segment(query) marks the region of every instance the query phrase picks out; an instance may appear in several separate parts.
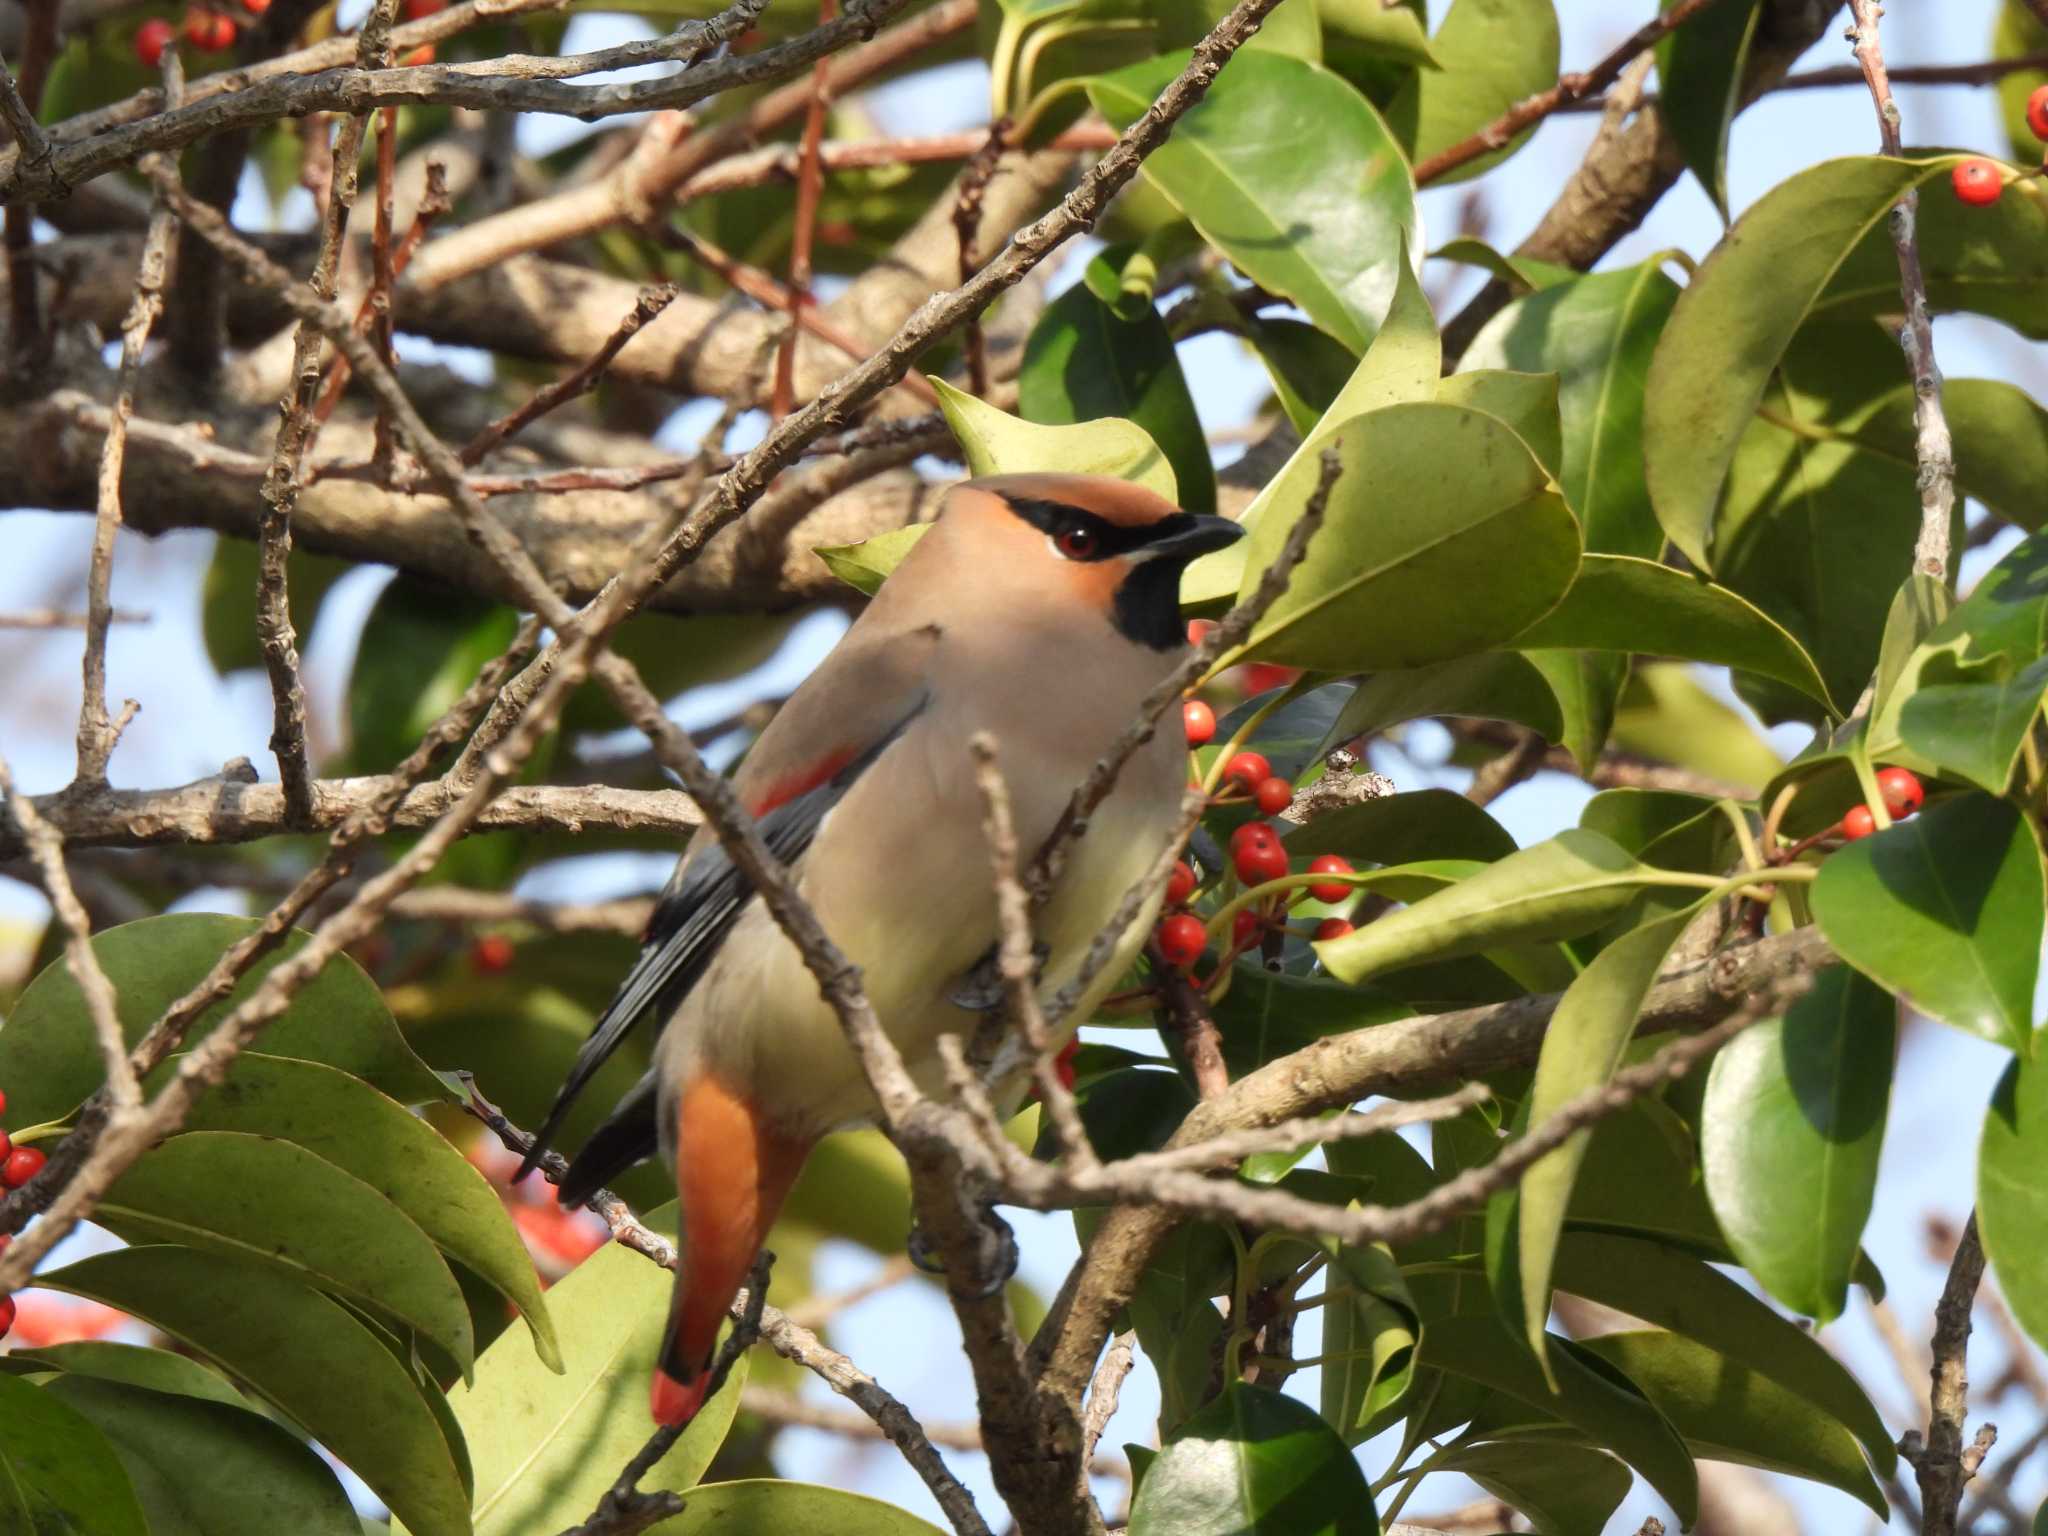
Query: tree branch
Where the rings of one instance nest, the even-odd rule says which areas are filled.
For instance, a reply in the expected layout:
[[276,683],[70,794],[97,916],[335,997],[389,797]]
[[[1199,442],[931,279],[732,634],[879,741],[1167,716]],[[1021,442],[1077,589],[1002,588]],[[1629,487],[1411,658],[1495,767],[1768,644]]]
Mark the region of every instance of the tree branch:
[[1973,1211],[1964,1229],[1937,1306],[1933,1341],[1929,1428],[1923,1445],[1918,1434],[1910,1434],[1900,1443],[1901,1454],[1914,1466],[1922,1501],[1922,1536],[1955,1536],[1958,1510],[1963,1492],[1996,1437],[1996,1427],[1984,1424],[1975,1442],[1966,1449],[1963,1443],[1968,1398],[1967,1353],[1972,1308],[1986,1264]]

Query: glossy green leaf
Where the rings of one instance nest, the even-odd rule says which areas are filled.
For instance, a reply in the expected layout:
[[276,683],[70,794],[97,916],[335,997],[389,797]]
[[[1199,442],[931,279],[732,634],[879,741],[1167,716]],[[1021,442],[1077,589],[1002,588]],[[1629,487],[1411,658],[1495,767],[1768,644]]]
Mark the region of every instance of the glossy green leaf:
[[[1560,35],[1551,0],[1454,0],[1432,40],[1432,49],[1442,65],[1441,72],[1415,71],[1387,109],[1388,121],[1417,164],[1480,131],[1520,101],[1555,84],[1560,64]],[[1477,176],[1517,151],[1530,135],[1525,130],[1500,150],[1480,156],[1437,180],[1438,185]]]
[[[1544,1035],[1528,1101],[1527,1124],[1539,1127],[1571,1100],[1609,1081],[1634,1033],[1641,1004],[1673,945],[1696,911],[1689,907],[1647,923],[1604,947],[1565,991]],[[1575,1135],[1527,1169],[1513,1201],[1516,1213],[1516,1283],[1496,1292],[1504,1306],[1518,1292],[1521,1306],[1509,1321],[1518,1325],[1541,1360],[1550,1310],[1551,1272],[1572,1191],[1584,1162],[1591,1131]]]
[[1452,790],[1424,789],[1391,795],[1331,811],[1287,832],[1283,840],[1291,858],[1330,852],[1342,853],[1356,861],[1391,866],[1427,857],[1467,859],[1490,863],[1516,852],[1514,838],[1482,808]]
[[[1726,171],[1730,127],[1740,107],[1740,84],[1763,10],[1762,0],[1723,0],[1665,37],[1658,46],[1659,110],[1692,173],[1726,222],[1729,216]],[[1662,0],[1661,9],[1668,12],[1677,0]]]
[[[268,1053],[323,1062],[369,1081],[404,1102],[446,1098],[446,1086],[412,1053],[374,983],[351,958],[337,955],[296,996],[287,1010],[258,1037],[258,1046]],[[0,1079],[6,1082],[11,1123],[24,1126],[63,1118],[104,1080],[101,1059],[78,986],[61,960],[47,967],[24,991],[0,1032]],[[261,926],[253,920],[213,913],[178,913],[142,919],[94,934],[93,949],[117,991],[124,1034],[131,1044],[176,1000],[198,982],[228,947]],[[300,950],[309,936],[296,931],[251,970],[227,1000],[200,1017],[186,1037],[188,1047],[202,1037],[258,986],[277,963]]]
[[1464,370],[1439,380],[1434,397],[1445,403],[1460,405],[1491,415],[1507,424],[1528,447],[1546,473],[1556,479],[1561,468],[1563,448],[1559,404],[1559,381],[1554,373],[1485,368]]
[[1170,460],[1182,507],[1195,512],[1215,511],[1215,479],[1206,440],[1171,340],[1157,311],[1148,302],[1115,309],[1096,295],[1086,283],[1077,283],[1049,303],[1028,338],[1018,383],[1020,412],[1028,421],[1064,426],[1108,417],[1129,420],[1144,429]]
[[8,1357],[84,1377],[246,1408],[249,1402],[222,1376],[205,1364],[173,1351],[99,1340],[83,1340],[39,1348],[11,1350]]
[[1629,1469],[1611,1456],[1591,1448],[1552,1440],[1534,1441],[1521,1440],[1461,1445],[1433,1464],[1436,1470],[1464,1475],[1526,1516],[1540,1536],[1578,1536],[1601,1530],[1632,1487]]
[[1647,378],[1642,434],[1647,482],[1659,521],[1673,542],[1703,571],[1715,568],[1715,507],[1739,441],[1764,395],[1769,375],[1839,268],[1902,193],[1950,170],[1952,157],[1918,160],[1855,157],[1825,161],[1784,180],[1748,209],[1704,263],[1679,300],[1657,346]]
[[1331,745],[1411,720],[1439,716],[1505,720],[1525,725],[1548,740],[1559,740],[1565,732],[1561,705],[1543,672],[1519,652],[1493,652],[1415,668],[1377,670],[1361,681],[1331,731]]
[[1815,1481],[1851,1494],[1883,1519],[1889,1518],[1889,1506],[1865,1462],[1855,1438],[1839,1423],[1815,1412],[1812,1404],[1769,1379],[1691,1339],[1670,1332],[1634,1331],[1606,1334],[1583,1341],[1580,1347],[1615,1366],[1635,1384],[1702,1458],[1736,1462]]
[[[563,1372],[550,1374],[520,1342],[502,1338],[479,1357],[474,1384],[452,1390],[448,1398],[474,1458],[476,1493],[473,1515],[478,1536],[561,1530],[584,1519],[654,1428],[647,1409],[648,1385],[665,1325],[674,1277],[639,1254],[614,1244],[600,1249],[556,1285]],[[647,1490],[692,1488],[701,1476],[731,1423],[746,1376],[744,1358],[722,1389],[639,1485]]]
[[1608,839],[1580,829],[1568,829],[1551,839],[1514,854],[1415,904],[1386,914],[1352,934],[1314,946],[1330,973],[1351,983],[1396,966],[1477,953],[1509,944],[1573,937],[1597,928],[1622,911],[1650,874]]
[[39,1284],[98,1300],[141,1318],[220,1364],[278,1407],[336,1455],[418,1536],[469,1536],[469,1495],[440,1423],[421,1395],[429,1390],[343,1305],[250,1261],[177,1247],[155,1246],[107,1251],[39,1277]]
[[1298,433],[1306,436],[1327,412],[1356,368],[1358,358],[1338,341],[1304,321],[1256,316],[1246,322],[1245,336],[1265,366],[1281,408]]
[[1655,558],[1664,542],[1644,484],[1642,439],[1643,381],[1655,347],[1681,291],[1656,258],[1628,268],[1578,277],[1512,302],[1485,326],[1461,358],[1460,369],[1505,369],[1557,374],[1563,460],[1557,476],[1567,501],[1581,521],[1588,551]]
[[101,1201],[98,1220],[130,1243],[176,1243],[228,1253],[279,1269],[300,1282],[350,1296],[433,1341],[467,1373],[474,1358],[470,1314],[456,1281],[427,1235],[377,1188],[289,1141],[238,1133],[194,1131],[168,1139],[137,1161]]
[[1662,1100],[1644,1099],[1597,1125],[1568,1209],[1569,1226],[1653,1237],[1717,1261],[1733,1261],[1699,1178],[1692,1128]]
[[400,572],[380,593],[365,624],[349,683],[350,767],[356,774],[386,771],[406,754],[463,693],[485,665],[511,642],[520,618],[514,608]]
[[80,1376],[64,1376],[44,1388],[94,1424],[107,1438],[130,1478],[153,1536],[362,1536],[358,1518],[337,1477],[312,1448],[275,1421],[249,1409]]
[[[1578,567],[1578,527],[1527,447],[1499,420],[1464,407],[1418,402],[1380,408],[1340,427],[1321,442],[1339,451],[1345,468],[1332,491],[1328,516],[1285,592],[1263,617],[1246,647],[1258,659],[1337,672],[1423,665],[1465,655],[1505,641],[1559,601]],[[1313,492],[1321,472],[1317,455],[1298,455],[1278,478],[1246,544],[1245,570],[1248,589],[1279,553],[1288,529]]]
[[662,1525],[663,1536],[942,1536],[938,1529],[922,1519],[873,1498],[835,1488],[773,1479],[743,1479],[706,1485],[693,1492],[683,1513]]
[[1361,414],[1387,405],[1435,398],[1442,371],[1442,348],[1435,319],[1410,260],[1404,236],[1393,271],[1395,291],[1368,349],[1341,393],[1347,414]]
[[1534,648],[1521,653],[1546,684],[1557,701],[1561,719],[1561,732],[1555,743],[1569,751],[1582,773],[1591,773],[1607,743],[1632,662],[1629,652]]
[[[1268,759],[1275,775],[1299,780],[1326,751],[1337,720],[1354,687],[1347,681],[1338,681],[1294,692],[1254,725],[1247,742]],[[1252,697],[1224,714],[1218,723],[1217,743],[1233,740],[1240,728],[1251,723],[1254,714],[1276,703],[1272,693]]]
[[1888,995],[1847,966],[1825,970],[1781,1018],[1758,1024],[1722,1048],[1714,1059],[1701,1112],[1701,1155],[1708,1195],[1730,1246],[1767,1292],[1785,1305],[1825,1323],[1841,1313],[1872,1203],[1886,1119],[1895,1041],[1894,1006]]
[[1311,1408],[1269,1389],[1233,1382],[1219,1398],[1184,1424],[1148,1471],[1131,1510],[1130,1536],[1377,1536],[1380,1528],[1365,1477],[1342,1439]]
[[1675,1510],[1686,1527],[1696,1518],[1698,1485],[1693,1459],[1675,1429],[1655,1406],[1584,1361],[1571,1341],[1553,1340],[1550,1354],[1556,1378],[1555,1391],[1547,1384],[1533,1354],[1491,1316],[1459,1316],[1428,1322],[1423,1345],[1425,1361],[1571,1425],[1633,1467]]
[[1477,267],[1499,280],[1517,297],[1576,280],[1584,274],[1569,266],[1499,251],[1476,237],[1461,234],[1450,239],[1429,255],[1433,258]]
[[1689,667],[1675,663],[1636,664],[1620,695],[1611,734],[1617,746],[1683,766],[1751,793],[1774,777],[1783,762],[1742,715],[1704,689]]
[[976,476],[1038,472],[1108,475],[1133,481],[1178,504],[1178,490],[1172,466],[1158,445],[1137,423],[1111,418],[1067,425],[1048,425],[1022,420],[936,378],[930,379],[948,424],[962,448],[970,474]]
[[0,1420],[7,1428],[0,1440],[0,1529],[38,1536],[152,1536],[130,1480],[112,1446],[98,1428],[55,1394],[16,1377],[0,1374]]
[[841,580],[867,596],[873,596],[896,567],[928,530],[929,524],[915,523],[879,534],[855,544],[815,547],[814,554]]
[[1726,815],[1712,799],[1681,791],[1617,788],[1597,792],[1580,812],[1579,825],[1609,838],[1633,856],[1661,867],[1722,873],[1728,866],[1711,856],[1733,839]]
[[1421,1327],[1418,1311],[1391,1253],[1383,1247],[1351,1247],[1333,1243],[1325,1286],[1334,1296],[1323,1309],[1321,1403],[1322,1417],[1354,1445],[1369,1437],[1383,1420],[1403,1402],[1415,1378],[1415,1347]]
[[2034,992],[2043,933],[2044,894],[2039,846],[2023,815],[2011,803],[1973,792],[1940,802],[1883,832],[1848,845],[1825,860],[1811,893],[1814,912],[1831,943],[1848,962],[1931,1017],[2024,1054],[2030,1049]]
[[1649,560],[1629,556],[1588,554],[1571,588],[1549,613],[1513,638],[1516,648],[1553,647],[1659,653],[1754,672],[1788,684],[1825,705],[1832,703],[1826,683],[1803,646],[1767,614],[1732,591]]
[[1685,1336],[1796,1393],[1851,1430],[1878,1471],[1888,1476],[1898,1459],[1891,1433],[1853,1375],[1809,1331],[1788,1320],[1739,1283],[1701,1259],[1664,1243],[1625,1234],[1568,1229],[1558,1247],[1554,1275],[1556,1287]]
[[2048,1273],[2040,1259],[2048,1247],[2048,1183],[2042,1179],[2042,1168],[2048,1165],[2048,1052],[2039,1052],[2030,1060],[2016,1060],[2008,1066],[1995,1091],[1981,1132],[1977,1177],[1977,1211],[1982,1242],[2001,1291],[2021,1325],[2038,1344],[2048,1340]]
[[[1356,353],[1364,352],[1393,299],[1401,243],[1416,227],[1411,185],[1402,153],[1371,104],[1339,76],[1314,64],[1276,53],[1240,53],[1196,107],[1180,119],[1171,138],[1144,161],[1143,172],[1246,277],[1296,303],[1318,326]],[[1097,78],[1087,84],[1090,101],[1120,130],[1136,120],[1188,61],[1176,53]]]
[[1382,0],[1319,0],[1316,8],[1324,33],[1325,52],[1335,68],[1348,52],[1380,57],[1412,66],[1433,69],[1443,67],[1431,48],[1423,19],[1417,13],[1421,7],[1389,6]]
[[426,1234],[439,1249],[490,1284],[517,1307],[530,1326],[532,1350],[551,1368],[560,1368],[554,1326],[530,1258],[498,1195],[480,1173],[434,1127],[348,1074],[320,1064],[245,1053],[227,1082],[201,1099],[188,1119],[190,1129],[274,1137],[302,1148],[378,1190]]
[[[2021,387],[1999,380],[1945,377],[1942,388],[1943,410],[1951,431],[1958,489],[2007,522],[2032,531],[2039,530],[2048,514],[2048,412]],[[1861,447],[1886,457],[1904,472],[1915,470],[1915,392],[1909,379],[1881,395],[1876,402],[1843,427],[1847,435]]]

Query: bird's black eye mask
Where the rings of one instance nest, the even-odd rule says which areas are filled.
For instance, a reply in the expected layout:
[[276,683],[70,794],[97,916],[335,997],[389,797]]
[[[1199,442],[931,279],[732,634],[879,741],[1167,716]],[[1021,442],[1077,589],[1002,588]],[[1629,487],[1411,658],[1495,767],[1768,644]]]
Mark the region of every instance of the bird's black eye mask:
[[1196,520],[1189,514],[1180,511],[1149,524],[1134,526],[1117,525],[1083,508],[1054,500],[1005,494],[1001,498],[1018,517],[1045,533],[1062,556],[1078,562],[1091,562],[1143,553],[1151,546],[1191,527]]

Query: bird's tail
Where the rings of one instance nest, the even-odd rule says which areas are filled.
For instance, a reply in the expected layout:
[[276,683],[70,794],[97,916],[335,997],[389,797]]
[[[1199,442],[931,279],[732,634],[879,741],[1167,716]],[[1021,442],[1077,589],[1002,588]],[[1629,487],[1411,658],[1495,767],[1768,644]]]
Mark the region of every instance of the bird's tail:
[[720,1327],[813,1143],[808,1139],[789,1137],[769,1125],[757,1104],[708,1073],[698,1073],[676,1097],[676,1169],[684,1238],[668,1326],[652,1383],[651,1412],[660,1424],[685,1424],[704,1401]]

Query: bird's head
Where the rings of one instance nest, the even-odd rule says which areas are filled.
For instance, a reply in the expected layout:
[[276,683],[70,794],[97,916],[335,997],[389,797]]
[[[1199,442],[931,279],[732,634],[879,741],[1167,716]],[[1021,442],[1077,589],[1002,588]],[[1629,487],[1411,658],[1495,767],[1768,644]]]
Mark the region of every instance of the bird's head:
[[989,557],[1003,562],[1003,584],[1031,590],[1053,601],[1100,613],[1131,641],[1162,652],[1178,646],[1185,640],[1178,599],[1181,573],[1196,556],[1230,545],[1244,533],[1240,525],[1222,517],[1186,512],[1145,487],[1103,475],[1016,474],[977,479],[955,489],[948,515],[972,524],[976,540]]

